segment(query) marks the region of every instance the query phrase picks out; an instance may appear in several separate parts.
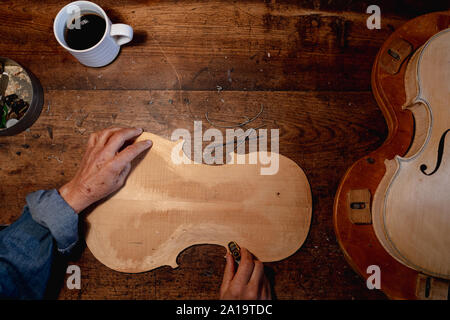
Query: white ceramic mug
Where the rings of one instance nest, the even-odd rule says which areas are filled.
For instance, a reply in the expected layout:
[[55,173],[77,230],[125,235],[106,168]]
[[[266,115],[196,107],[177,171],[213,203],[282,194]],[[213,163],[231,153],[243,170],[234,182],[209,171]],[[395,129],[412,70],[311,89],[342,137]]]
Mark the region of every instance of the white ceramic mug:
[[[88,1],[75,1],[70,3],[60,10],[55,19],[53,28],[55,36],[60,45],[68,51],[83,64],[90,67],[99,67],[104,66],[112,62],[117,56],[120,50],[120,46],[127,43],[133,39],[133,30],[131,26],[124,24],[112,24],[110,20],[102,8],[96,4]],[[82,50],[76,50],[69,47],[65,40],[64,34],[66,29],[74,20],[77,15],[82,15],[88,13],[94,13],[103,17],[106,22],[106,27],[105,32],[101,40],[95,46]]]

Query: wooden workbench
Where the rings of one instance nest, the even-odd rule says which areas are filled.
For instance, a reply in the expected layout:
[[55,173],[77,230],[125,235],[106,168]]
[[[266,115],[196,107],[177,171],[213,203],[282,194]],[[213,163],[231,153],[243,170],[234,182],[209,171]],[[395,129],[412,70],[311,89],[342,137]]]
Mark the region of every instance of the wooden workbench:
[[[0,137],[0,224],[10,223],[18,218],[25,203],[25,194],[40,189],[58,188],[74,175],[90,133],[111,126],[136,126],[168,138],[175,128],[186,128],[193,133],[193,120],[202,120],[204,130],[211,127],[205,120],[205,111],[212,117],[238,122],[257,113],[262,103],[265,111],[252,125],[280,129],[280,152],[296,161],[305,171],[311,184],[313,197],[313,218],[310,233],[303,247],[294,255],[282,261],[267,264],[275,273],[275,291],[279,299],[384,299],[382,292],[368,290],[365,284],[347,264],[336,241],[332,225],[333,200],[340,179],[353,162],[381,145],[387,134],[385,122],[371,94],[370,75],[372,64],[378,49],[393,30],[409,19],[428,12],[447,9],[443,3],[427,1],[269,1],[145,1],[131,0],[97,1],[113,21],[132,25],[136,34],[133,42],[123,48],[119,57],[109,66],[97,69],[84,67],[58,45],[53,35],[53,18],[66,1],[31,1],[15,0],[0,2],[0,55],[14,59],[33,72],[41,81],[45,94],[43,111],[37,122],[27,131],[13,137]],[[72,257],[69,263],[80,266],[82,278],[81,290],[70,290],[65,287],[64,274],[57,273],[51,284],[50,297],[62,286],[57,297],[64,299],[217,299],[224,266],[225,248],[205,245],[188,248],[178,256],[179,269],[164,267],[141,274],[122,274],[109,269],[96,260],[87,248],[82,248],[79,257]],[[366,8],[371,4],[381,5],[382,30],[366,29]]]

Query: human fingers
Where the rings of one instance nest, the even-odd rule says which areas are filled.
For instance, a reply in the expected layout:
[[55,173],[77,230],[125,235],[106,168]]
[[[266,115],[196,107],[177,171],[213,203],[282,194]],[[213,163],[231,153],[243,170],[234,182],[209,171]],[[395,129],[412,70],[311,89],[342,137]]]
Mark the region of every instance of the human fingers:
[[271,300],[272,298],[271,292],[272,292],[270,281],[264,275],[264,280],[262,286],[260,299],[263,300]]
[[134,128],[122,128],[122,129],[115,131],[108,139],[106,143],[102,152],[107,156],[113,157],[123,146],[125,142],[135,138],[140,135],[143,131],[142,129]]
[[98,145],[105,146],[112,135],[117,132],[128,128],[120,127],[111,127],[113,128],[108,128],[103,130],[98,133]]
[[229,252],[227,252],[226,257],[226,264],[225,268],[222,282],[220,290],[220,294],[222,298],[227,290],[230,284],[233,279],[235,272],[234,260]]
[[131,170],[131,163],[127,163],[120,173],[119,176],[119,180],[118,184],[122,186],[124,183],[126,178],[130,172]]
[[262,262],[258,260],[254,260],[254,266],[252,274],[248,283],[249,286],[253,288],[257,288],[259,291],[262,287],[265,279],[264,268],[264,266]]
[[128,146],[118,154],[116,156],[113,161],[118,170],[123,170],[123,168],[143,152],[152,146],[152,141],[150,140],[144,140],[146,141],[141,141]]
[[110,137],[113,133],[123,129],[125,128],[113,127],[113,128],[109,128],[96,132],[90,134],[88,141],[88,148],[92,148],[99,147],[103,148]]
[[238,269],[234,278],[234,282],[235,281],[240,284],[245,285],[248,283],[251,277],[254,267],[254,262],[253,255],[245,248],[241,248],[241,258],[240,263]]

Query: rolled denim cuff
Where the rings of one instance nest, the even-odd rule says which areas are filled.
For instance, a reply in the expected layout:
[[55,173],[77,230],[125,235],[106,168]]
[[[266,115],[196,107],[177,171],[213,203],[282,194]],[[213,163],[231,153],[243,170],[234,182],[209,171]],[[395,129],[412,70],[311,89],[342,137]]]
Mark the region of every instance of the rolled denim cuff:
[[78,216],[74,211],[54,188],[53,190],[40,190],[27,195],[26,199],[29,210],[34,221],[48,229],[57,243],[58,251],[64,254],[69,253],[71,249],[75,246],[78,240]]

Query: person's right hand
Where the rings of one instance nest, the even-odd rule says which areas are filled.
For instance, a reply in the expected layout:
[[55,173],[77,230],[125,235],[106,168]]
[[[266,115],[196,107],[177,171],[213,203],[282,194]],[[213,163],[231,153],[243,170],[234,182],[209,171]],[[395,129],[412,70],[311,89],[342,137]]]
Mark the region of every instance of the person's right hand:
[[131,169],[131,162],[140,154],[152,146],[152,141],[148,140],[138,142],[128,146],[122,150],[126,142],[134,139],[140,135],[143,131],[142,129],[130,128],[110,128],[99,132],[91,134],[88,141],[87,149],[76,174],[72,180],[60,188],[59,192],[63,199],[73,208],[77,214],[95,202],[107,196],[117,190],[124,184],[125,180]]
[[235,263],[233,258],[229,252],[227,252],[226,261],[226,265],[222,284],[220,290],[220,298],[224,300],[234,300],[238,299],[245,300],[267,300],[271,299],[271,289],[269,281],[265,275],[263,263],[255,258],[247,249],[241,247],[241,258],[239,266],[235,274]]

